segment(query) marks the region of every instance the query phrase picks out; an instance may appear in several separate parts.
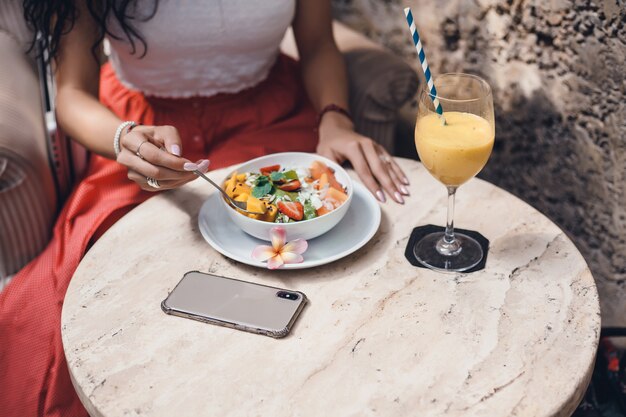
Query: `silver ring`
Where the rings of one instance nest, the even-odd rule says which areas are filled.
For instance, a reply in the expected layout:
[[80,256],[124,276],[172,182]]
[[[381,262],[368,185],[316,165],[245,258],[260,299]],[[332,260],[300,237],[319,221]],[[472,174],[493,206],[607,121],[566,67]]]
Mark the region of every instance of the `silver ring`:
[[139,158],[144,159],[146,159],[141,155],[140,150],[141,146],[149,141],[143,141],[139,146],[136,151],[135,153]]
[[389,164],[390,162],[391,164],[391,159],[386,155],[385,154],[381,154],[380,157],[380,159],[384,162]]
[[151,187],[157,189],[161,188],[160,184],[159,184],[158,180],[155,179],[150,177],[146,177],[147,181],[147,184]]

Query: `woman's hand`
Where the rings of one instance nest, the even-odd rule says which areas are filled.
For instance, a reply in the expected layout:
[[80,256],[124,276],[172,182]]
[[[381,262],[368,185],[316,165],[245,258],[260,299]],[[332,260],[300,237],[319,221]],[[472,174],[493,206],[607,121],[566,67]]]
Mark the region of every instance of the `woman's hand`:
[[208,171],[209,160],[201,160],[194,163],[181,157],[181,140],[177,129],[172,126],[136,126],[129,132],[121,136],[120,141],[121,151],[117,157],[117,161],[128,168],[128,178],[138,184],[143,190],[150,191],[164,190],[178,187],[196,178],[196,176],[192,171],[197,169],[203,172]]
[[404,204],[403,194],[408,197],[409,193],[406,187],[409,183],[408,178],[384,148],[374,141],[355,132],[351,121],[340,113],[329,113],[324,114],[320,124],[319,131],[320,138],[317,149],[318,153],[338,163],[348,160],[352,165],[362,181],[371,192],[382,202],[386,201],[384,192],[400,204]]
[[[346,108],[348,101],[347,75],[344,61],[334,41],[332,30],[331,2],[327,0],[298,0],[295,17],[292,25],[299,54],[303,78],[309,97],[314,107],[320,109],[330,103]],[[319,128],[320,141],[317,148],[317,152],[339,163],[349,160],[365,185],[382,202],[386,201],[385,192],[401,205],[404,201],[402,194],[408,195],[408,180],[402,171],[385,150],[375,142],[354,132],[353,123],[345,116],[335,112],[327,112],[323,115]]]

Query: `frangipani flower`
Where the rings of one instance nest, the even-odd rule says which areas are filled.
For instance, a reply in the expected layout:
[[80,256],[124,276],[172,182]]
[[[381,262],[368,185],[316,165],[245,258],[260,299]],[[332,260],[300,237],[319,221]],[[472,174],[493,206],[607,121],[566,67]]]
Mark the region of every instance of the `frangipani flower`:
[[252,258],[262,262],[267,261],[267,267],[270,269],[279,269],[283,264],[300,263],[304,260],[302,254],[306,251],[308,244],[306,240],[302,239],[296,239],[286,244],[286,233],[284,228],[280,227],[273,227],[270,231],[270,237],[272,246],[261,245],[256,247],[252,253]]

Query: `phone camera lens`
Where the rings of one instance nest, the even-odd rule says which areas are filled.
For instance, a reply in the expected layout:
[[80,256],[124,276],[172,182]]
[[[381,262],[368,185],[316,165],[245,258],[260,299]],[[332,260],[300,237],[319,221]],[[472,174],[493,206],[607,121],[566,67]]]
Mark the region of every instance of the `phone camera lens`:
[[285,299],[294,301],[298,299],[299,297],[300,296],[296,293],[289,292],[285,291],[279,291],[276,293],[277,297]]

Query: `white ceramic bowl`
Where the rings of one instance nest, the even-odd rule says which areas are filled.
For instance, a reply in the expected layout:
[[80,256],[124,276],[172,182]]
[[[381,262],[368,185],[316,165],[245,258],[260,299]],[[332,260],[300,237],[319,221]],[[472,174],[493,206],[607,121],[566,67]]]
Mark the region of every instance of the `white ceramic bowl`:
[[[262,240],[270,241],[270,228],[281,225],[285,229],[288,241],[299,238],[306,239],[312,239],[325,233],[338,224],[346,213],[352,200],[354,190],[351,178],[341,166],[328,159],[316,154],[292,152],[267,155],[245,162],[236,169],[236,173],[253,172],[259,172],[259,168],[278,164],[283,168],[309,168],[314,161],[319,160],[334,170],[336,179],[346,188],[348,197],[346,201],[336,209],[322,216],[293,223],[280,224],[267,222],[250,218],[239,213],[222,198],[222,206],[232,221],[248,234]],[[230,172],[221,182],[221,186],[234,172]]]

